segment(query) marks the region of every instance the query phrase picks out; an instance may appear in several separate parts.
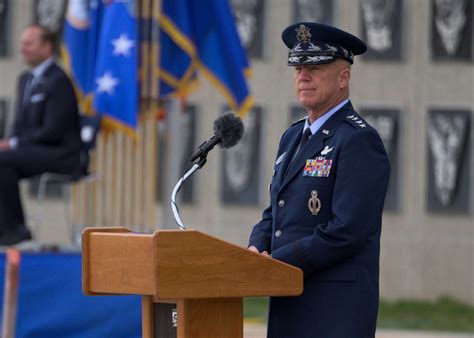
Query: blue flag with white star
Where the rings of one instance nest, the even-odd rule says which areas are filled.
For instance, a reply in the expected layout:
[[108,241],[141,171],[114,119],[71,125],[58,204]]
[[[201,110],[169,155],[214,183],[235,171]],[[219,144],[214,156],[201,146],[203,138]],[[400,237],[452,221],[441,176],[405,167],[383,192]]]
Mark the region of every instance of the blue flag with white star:
[[86,1],[80,0],[71,0],[68,5],[64,27],[63,48],[62,53],[66,70],[72,79],[78,94],[82,111],[89,113],[95,112],[103,117],[103,122],[106,128],[120,129],[133,136],[137,125],[138,103],[137,53],[137,22],[135,14],[135,0],[111,0],[107,1],[93,0]]
[[110,124],[114,128],[121,128],[127,131],[133,131],[137,124],[138,100],[137,55],[137,24],[135,13],[134,1],[116,0],[105,5],[99,40],[95,71],[95,82],[93,106],[95,110],[105,118],[105,122]]

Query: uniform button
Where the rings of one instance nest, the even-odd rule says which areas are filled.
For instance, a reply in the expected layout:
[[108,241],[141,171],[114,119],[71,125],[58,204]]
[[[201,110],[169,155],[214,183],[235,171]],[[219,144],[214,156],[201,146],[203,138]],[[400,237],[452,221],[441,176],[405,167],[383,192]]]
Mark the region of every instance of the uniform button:
[[285,201],[283,200],[279,200],[278,205],[279,207],[283,207],[285,205]]
[[282,233],[281,230],[276,230],[275,233],[275,237],[277,237],[277,238],[281,236]]

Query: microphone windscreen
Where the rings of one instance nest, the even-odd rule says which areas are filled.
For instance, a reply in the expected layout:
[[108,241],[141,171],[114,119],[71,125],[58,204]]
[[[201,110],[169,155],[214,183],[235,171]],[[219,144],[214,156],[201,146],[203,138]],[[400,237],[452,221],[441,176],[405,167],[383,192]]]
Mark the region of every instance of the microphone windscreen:
[[237,144],[242,137],[244,132],[244,126],[241,118],[230,112],[225,113],[217,119],[215,121],[213,126],[215,135],[220,141],[221,148],[228,148],[232,147]]

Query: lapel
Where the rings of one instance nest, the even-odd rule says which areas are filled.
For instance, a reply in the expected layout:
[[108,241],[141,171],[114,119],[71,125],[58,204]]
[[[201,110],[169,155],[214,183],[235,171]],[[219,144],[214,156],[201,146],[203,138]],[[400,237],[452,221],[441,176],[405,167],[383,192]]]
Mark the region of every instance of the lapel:
[[24,92],[26,88],[27,83],[30,76],[30,73],[28,72],[24,72],[21,76],[20,85],[20,89],[21,93],[19,94],[24,94]]
[[21,82],[21,88],[20,92],[21,102],[21,109],[25,108],[28,104],[29,99],[31,95],[31,91],[32,83],[31,85],[32,79],[32,75],[30,72],[26,72],[22,75]]
[[42,92],[46,89],[44,88],[48,78],[50,78],[53,73],[55,70],[56,64],[53,62],[47,67],[41,75],[36,78],[33,84],[32,89],[32,94],[39,93],[37,92]]
[[[50,76],[52,72],[54,72],[55,63],[53,62],[46,68],[43,74],[31,80],[32,81],[29,85],[28,89],[26,89],[29,78],[28,73],[25,73],[21,91],[22,91],[22,110],[27,110],[30,104],[31,97],[36,94],[44,92],[46,79]],[[28,90],[28,94],[24,91]]]
[[300,127],[295,129],[295,135],[292,136],[292,140],[290,146],[287,151],[285,157],[282,162],[281,164],[281,168],[278,172],[277,177],[277,182],[281,182],[285,179],[285,174],[287,174],[288,167],[292,159],[297,148],[302,135],[302,131],[304,127],[304,123],[302,123]]
[[[350,101],[345,105],[321,126],[317,132],[309,140],[297,155],[294,161],[290,165],[286,172],[286,175],[280,178],[284,182],[280,185],[279,192],[299,173],[306,164],[306,160],[312,158],[322,150],[324,145],[324,141],[329,138],[332,137],[338,126],[345,118],[348,111],[353,111],[353,108]],[[286,156],[291,159],[301,136],[301,130],[297,137],[293,140],[291,156]],[[289,161],[287,157],[286,161]],[[285,164],[288,165],[288,162]]]

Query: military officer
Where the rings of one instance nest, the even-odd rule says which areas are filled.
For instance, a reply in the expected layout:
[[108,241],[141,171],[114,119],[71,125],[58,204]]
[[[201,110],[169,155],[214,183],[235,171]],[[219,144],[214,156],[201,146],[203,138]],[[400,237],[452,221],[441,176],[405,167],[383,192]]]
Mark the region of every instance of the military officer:
[[302,269],[304,273],[304,290],[301,296],[270,298],[268,337],[294,338],[363,338],[374,337],[378,310],[379,284],[379,261],[382,212],[390,171],[387,155],[379,135],[354,109],[349,99],[349,84],[354,56],[363,54],[367,48],[364,42],[351,34],[331,26],[309,22],[301,22],[287,27],[282,34],[283,43],[289,48],[288,65],[293,67],[296,93],[299,103],[307,110],[307,117],[292,124],[283,134],[278,148],[270,190],[270,205],[263,213],[261,221],[254,226],[249,242],[249,249],[264,254]]

